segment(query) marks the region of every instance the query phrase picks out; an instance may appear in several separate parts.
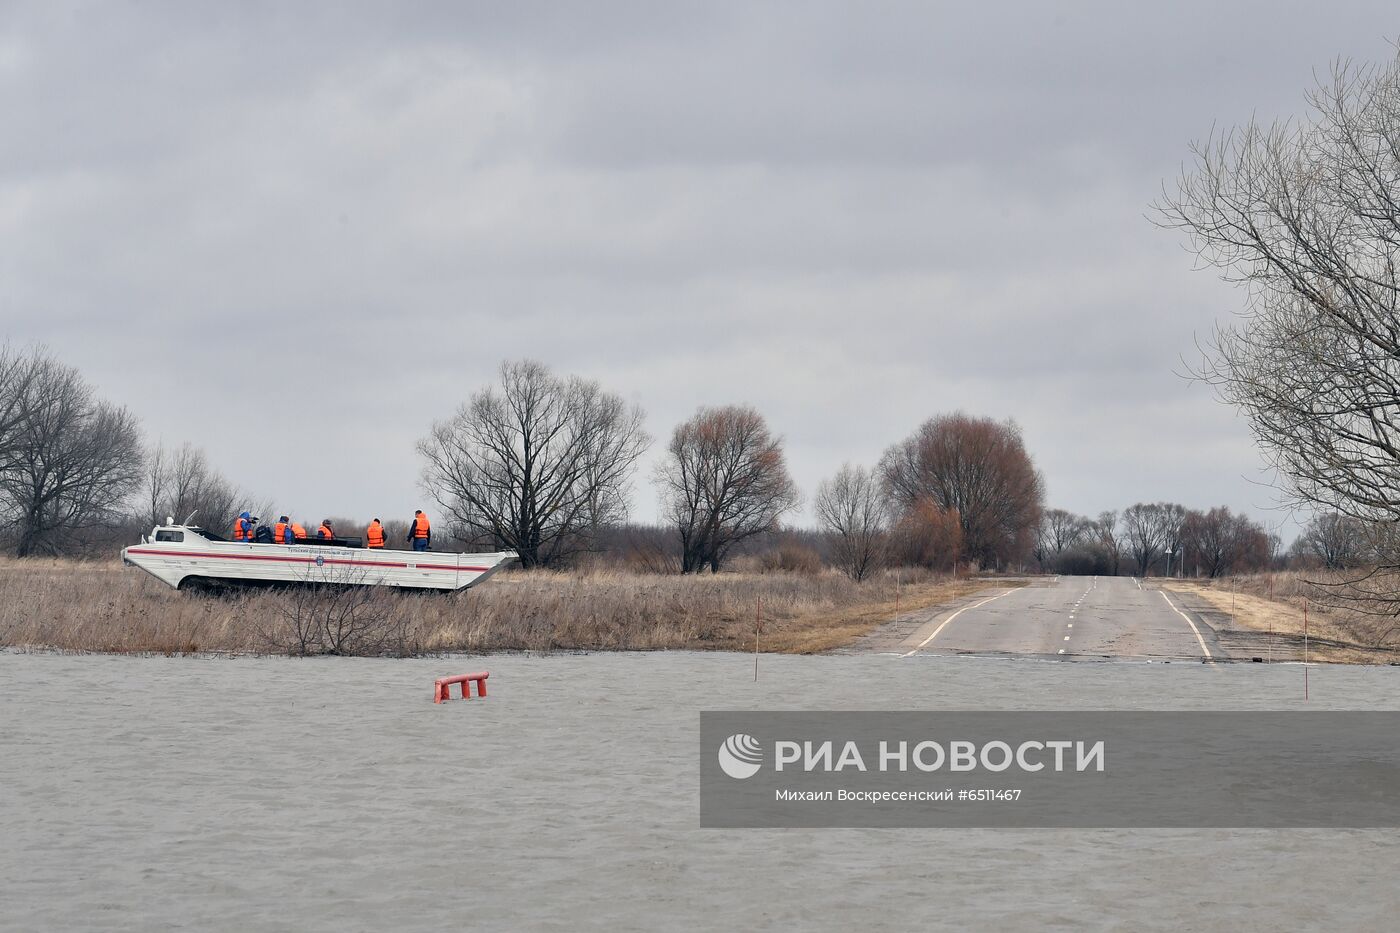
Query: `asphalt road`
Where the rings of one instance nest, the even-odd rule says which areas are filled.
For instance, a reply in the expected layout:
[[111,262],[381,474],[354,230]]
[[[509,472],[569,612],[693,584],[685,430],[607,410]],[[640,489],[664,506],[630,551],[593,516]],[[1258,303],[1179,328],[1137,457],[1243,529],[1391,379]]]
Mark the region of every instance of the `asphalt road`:
[[986,591],[958,606],[939,610],[898,645],[899,654],[961,654],[1038,656],[1067,659],[1126,658],[1199,661],[1226,657],[1211,628],[1183,606],[1179,598],[1159,590],[1144,588],[1133,577],[1061,577],[1033,582],[1030,586]]

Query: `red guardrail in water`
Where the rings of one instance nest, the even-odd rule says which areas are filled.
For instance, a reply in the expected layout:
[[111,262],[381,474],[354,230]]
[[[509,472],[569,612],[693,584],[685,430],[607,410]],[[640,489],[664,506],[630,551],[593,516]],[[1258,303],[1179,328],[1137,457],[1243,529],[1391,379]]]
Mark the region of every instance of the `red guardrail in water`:
[[475,682],[477,691],[476,696],[485,697],[487,693],[485,680],[489,677],[489,672],[480,672],[451,677],[439,678],[435,681],[434,696],[434,703],[441,703],[451,698],[451,684],[461,684],[461,697],[468,700],[472,697],[471,684]]

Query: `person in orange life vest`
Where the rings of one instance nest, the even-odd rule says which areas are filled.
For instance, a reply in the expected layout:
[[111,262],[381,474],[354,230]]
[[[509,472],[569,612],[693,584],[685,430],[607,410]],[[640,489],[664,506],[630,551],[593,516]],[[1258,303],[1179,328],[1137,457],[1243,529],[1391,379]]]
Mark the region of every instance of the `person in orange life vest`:
[[327,540],[334,539],[336,536],[332,526],[329,520],[323,520],[318,529],[317,538]]
[[250,513],[246,511],[240,513],[234,524],[233,531],[233,540],[237,542],[251,542],[253,538],[253,527]]
[[306,529],[300,524],[294,521],[291,524],[294,540],[304,540],[307,536]]
[[382,549],[385,544],[385,537],[383,528],[379,519],[375,518],[368,527],[366,533],[366,543],[368,548],[375,549]]
[[292,528],[291,524],[287,516],[282,515],[274,527],[274,543],[283,544],[291,544],[294,540]]
[[412,542],[413,550],[418,551],[425,551],[429,549],[431,537],[430,524],[427,516],[421,510],[417,510],[413,521],[410,527],[407,540]]

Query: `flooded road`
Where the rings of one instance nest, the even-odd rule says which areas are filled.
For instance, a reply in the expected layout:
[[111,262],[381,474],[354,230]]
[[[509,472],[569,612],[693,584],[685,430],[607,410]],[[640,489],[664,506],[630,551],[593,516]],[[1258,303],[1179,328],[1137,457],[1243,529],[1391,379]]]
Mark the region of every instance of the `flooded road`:
[[1147,587],[1130,577],[1065,576],[1036,579],[1028,586],[986,591],[956,605],[926,610],[921,624],[896,644],[874,632],[869,646],[902,654],[962,654],[1034,656],[1067,660],[1108,658],[1194,660],[1228,657],[1209,625],[1167,593]]
[[[762,657],[756,685],[751,655],[675,653],[398,661],[89,657],[4,653],[0,663],[0,929],[289,930],[522,928],[547,930],[692,928],[779,929],[1035,928],[1164,930],[1389,929],[1399,908],[1400,838],[1394,831],[1070,830],[701,830],[696,826],[699,709],[1303,709],[1301,667],[1244,664],[1082,663],[938,656]],[[1400,668],[1313,667],[1308,708],[1400,709]],[[485,667],[491,671],[488,699],[433,706],[432,678]]]

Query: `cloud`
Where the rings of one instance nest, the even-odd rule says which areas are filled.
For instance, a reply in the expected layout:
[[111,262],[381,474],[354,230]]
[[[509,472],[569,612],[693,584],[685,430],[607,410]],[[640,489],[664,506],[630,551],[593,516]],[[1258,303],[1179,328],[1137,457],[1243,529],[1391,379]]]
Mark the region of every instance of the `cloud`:
[[[31,5],[8,8],[0,25],[0,100],[8,119],[0,160],[0,328],[12,341],[43,340],[142,415],[152,436],[204,445],[237,481],[302,514],[408,514],[421,503],[413,441],[493,375],[500,358],[526,356],[593,377],[646,407],[659,451],[672,426],[702,404],[751,402],[786,436],[794,472],[808,491],[845,461],[868,462],[931,414],[956,409],[1019,421],[1057,505],[1088,512],[1158,498],[1259,509],[1258,459],[1242,422],[1176,373],[1194,338],[1240,302],[1143,216],[1160,186],[1213,121],[1296,111],[1311,71],[1335,55],[1386,56],[1380,4],[1350,4],[1325,18],[1280,15],[1276,4],[1126,9],[1118,5],[940,8],[925,4],[521,4],[498,8],[424,3],[360,9],[312,3],[215,8]],[[655,514],[644,473],[633,497],[638,518]]]

